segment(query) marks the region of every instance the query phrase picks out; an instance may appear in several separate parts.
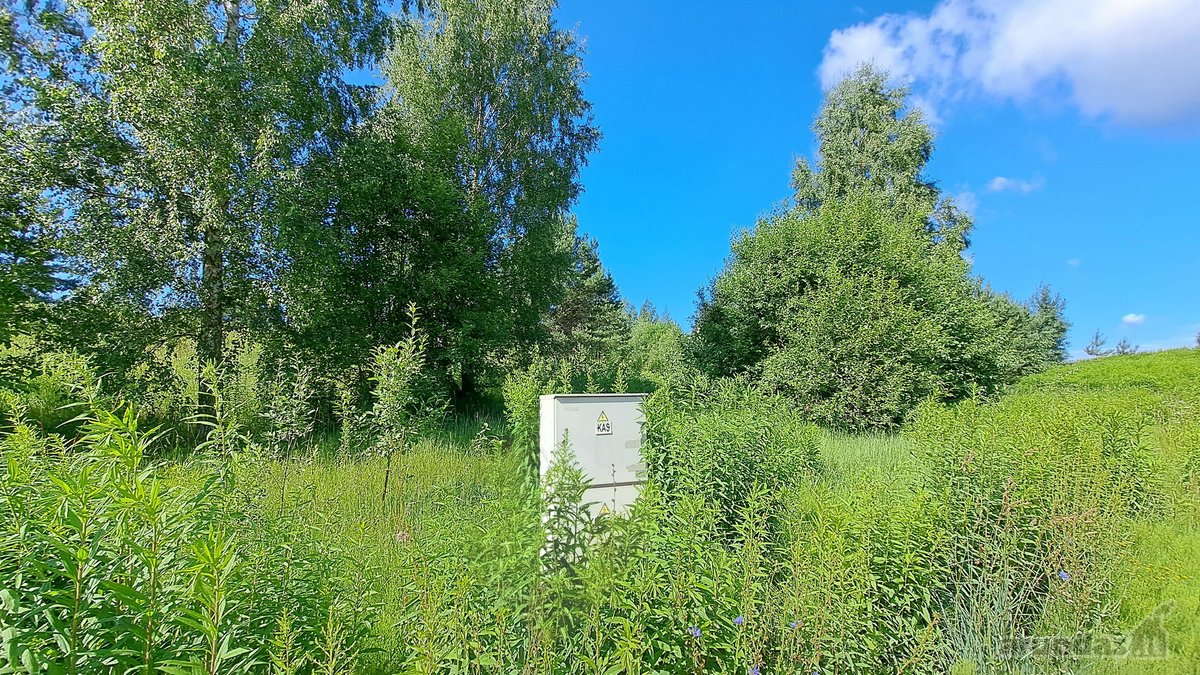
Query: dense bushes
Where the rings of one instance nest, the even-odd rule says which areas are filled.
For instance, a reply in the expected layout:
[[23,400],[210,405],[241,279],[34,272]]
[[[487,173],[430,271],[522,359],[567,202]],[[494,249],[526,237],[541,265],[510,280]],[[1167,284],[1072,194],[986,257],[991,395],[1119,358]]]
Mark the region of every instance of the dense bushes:
[[78,414],[70,404],[98,394],[100,383],[88,358],[73,352],[44,351],[30,336],[17,335],[6,345],[0,345],[0,423],[13,424],[19,418],[33,425],[43,432],[65,431],[64,426]]
[[989,290],[973,276],[966,256],[971,220],[921,174],[932,151],[932,134],[917,112],[904,110],[904,91],[888,87],[886,76],[867,68],[830,91],[815,126],[820,146],[820,171],[801,160],[795,176],[796,196],[735,238],[725,269],[702,294],[689,351],[695,365],[712,375],[746,374],[793,399],[810,418],[825,425],[856,430],[897,427],[921,400],[958,401],[978,393],[992,395],[1021,376],[1063,359],[1066,327],[1062,301],[1044,288],[1026,305]]
[[[1055,332],[1030,329],[1054,320],[1055,298],[1041,295],[1038,313],[981,289],[956,248],[930,241],[922,214],[892,210],[879,198],[860,196],[847,201],[828,202],[812,213],[793,211],[772,217],[734,243],[734,260],[715,284],[713,300],[703,308],[696,334],[701,357],[709,349],[741,363],[709,363],[716,371],[729,367],[758,375],[763,384],[792,398],[810,418],[825,425],[855,429],[895,427],[925,397],[952,402],[976,393],[993,394],[1024,372],[1043,367],[1055,350],[1050,343],[1035,349],[1032,336]],[[758,344],[739,358],[737,344]]]
[[1046,633],[1069,635],[1105,628],[1112,619],[1111,591],[1117,582],[1117,561],[1128,544],[1135,519],[1158,516],[1163,497],[1162,472],[1146,442],[1154,415],[1170,408],[1169,403],[1143,390],[1121,395],[1044,393],[1013,396],[991,406],[968,401],[954,408],[926,407],[911,431],[921,448],[926,466],[925,488],[943,503],[944,568],[950,572],[942,583],[946,644],[953,651],[985,668],[997,668],[1010,658],[1013,640]]
[[788,402],[777,396],[761,393],[742,380],[711,381],[702,377],[677,387],[661,389],[646,400],[643,454],[649,469],[649,475],[668,504],[694,496],[716,511],[716,524],[728,530],[747,515],[745,511],[754,491],[762,490],[778,499],[786,489],[814,472],[818,462],[817,429],[794,414]]
[[[915,456],[896,443],[890,455],[834,471],[847,442],[814,428],[781,396],[760,392],[742,380],[677,380],[648,397],[646,450],[651,481],[629,515],[594,515],[577,502],[583,490],[566,450],[539,490],[527,478],[528,455],[519,447],[501,451],[485,428],[463,427],[418,436],[390,460],[368,451],[379,430],[355,429],[346,453],[336,438],[294,454],[274,449],[273,431],[256,441],[220,417],[196,457],[176,464],[155,463],[157,431],[146,432],[128,407],[114,416],[94,407],[75,442],[22,423],[4,437],[0,512],[0,641],[17,670],[76,663],[78,673],[142,666],[228,672],[606,672],[750,672],[942,672],[958,667],[980,670],[1075,667],[1070,657],[1034,661],[1013,652],[1033,637],[1115,629],[1125,615],[1115,601],[1128,573],[1132,534],[1173,514],[1194,520],[1196,418],[1183,393],[1123,387],[1109,392],[1034,389],[991,404],[925,405],[907,431]],[[513,401],[531,402],[560,376],[549,369],[512,377]],[[537,407],[513,414],[535,431]]]

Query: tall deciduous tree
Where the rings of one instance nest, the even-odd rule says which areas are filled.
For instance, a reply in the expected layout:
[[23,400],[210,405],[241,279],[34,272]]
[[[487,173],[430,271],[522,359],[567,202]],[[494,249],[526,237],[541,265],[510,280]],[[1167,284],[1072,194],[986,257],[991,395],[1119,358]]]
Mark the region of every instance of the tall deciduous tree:
[[[403,19],[387,69],[388,83],[409,132],[418,144],[451,144],[455,159],[455,174],[472,217],[487,225],[490,240],[482,261],[499,282],[500,297],[489,321],[492,335],[504,344],[530,344],[538,338],[542,314],[561,297],[570,269],[573,232],[565,213],[580,191],[577,174],[600,138],[582,91],[584,72],[576,35],[555,27],[552,15],[556,2],[545,0],[432,0]],[[470,391],[479,362],[463,361],[460,388]]]
[[923,174],[933,151],[933,135],[920,110],[907,108],[907,89],[889,85],[886,73],[866,64],[827,93],[813,128],[818,142],[819,160],[814,164],[800,157],[793,174],[796,206],[804,210],[814,210],[826,201],[842,199],[867,190],[885,196],[896,207],[926,213],[926,227],[931,237],[965,249],[971,224],[970,218],[940,193],[935,184]]
[[407,303],[418,305],[427,339],[427,364],[453,380],[462,363],[476,363],[502,338],[493,332],[492,317],[505,310],[497,274],[486,265],[491,245],[491,229],[480,219],[472,216],[456,176],[453,147],[443,143],[417,144],[397,119],[398,110],[390,106],[379,110],[357,130],[356,137],[331,160],[313,164],[296,187],[296,210],[280,229],[279,254],[286,263],[277,275],[281,325],[289,340],[326,373],[361,367],[374,345],[398,343],[408,332]]
[[[88,180],[47,180],[62,202],[60,226],[74,241],[81,274],[152,303],[194,308],[201,361],[220,361],[227,322],[257,313],[263,305],[264,251],[283,209],[280,197],[299,169],[315,157],[329,153],[371,101],[366,88],[346,83],[344,71],[374,62],[386,47],[387,19],[375,0],[318,0],[301,4],[285,0],[78,0],[65,6],[49,1],[40,3],[75,21],[47,25],[32,5],[14,24],[19,32],[40,22],[52,38],[67,35],[79,55],[62,68],[53,63],[31,72],[39,118],[30,120],[49,132],[71,138],[76,145],[106,149],[95,169],[63,172]],[[64,156],[67,165],[83,158]]]
[[932,149],[932,134],[916,112],[905,112],[905,91],[889,86],[884,75],[866,67],[830,91],[815,124],[821,159],[815,167],[801,159],[795,172],[795,204],[771,215],[734,240],[730,262],[701,298],[690,354],[698,366],[714,374],[751,373],[773,388],[790,395],[814,418],[836,426],[884,427],[896,424],[924,397],[955,400],[979,391],[994,392],[1018,376],[1062,359],[1065,330],[1061,300],[1044,290],[1027,306],[982,287],[962,255],[971,222],[922,175]]

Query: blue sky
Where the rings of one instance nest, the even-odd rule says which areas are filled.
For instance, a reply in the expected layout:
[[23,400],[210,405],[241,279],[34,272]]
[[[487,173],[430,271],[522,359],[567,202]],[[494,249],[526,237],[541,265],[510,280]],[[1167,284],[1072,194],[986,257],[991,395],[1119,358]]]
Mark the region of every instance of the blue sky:
[[975,272],[996,288],[1024,299],[1044,282],[1066,297],[1072,353],[1077,355],[1095,330],[1152,349],[1193,344],[1200,325],[1200,175],[1200,3],[1190,0],[947,0],[939,2],[706,3],[567,0],[556,13],[561,26],[574,26],[587,42],[588,97],[605,138],[581,176],[585,191],[575,208],[582,229],[598,239],[602,259],[631,303],[649,300],[687,327],[694,312],[696,291],[719,272],[728,253],[730,237],[790,194],[789,177],[795,157],[815,151],[810,127],[824,88],[859,61],[872,60],[912,87],[915,104],[934,120],[938,144],[926,174],[976,215],[971,254]]

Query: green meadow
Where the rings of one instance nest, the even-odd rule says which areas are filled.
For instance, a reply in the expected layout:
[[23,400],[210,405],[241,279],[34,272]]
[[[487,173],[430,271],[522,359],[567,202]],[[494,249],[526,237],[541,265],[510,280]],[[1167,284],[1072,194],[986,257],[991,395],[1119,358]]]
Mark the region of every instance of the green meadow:
[[[1200,653],[1200,351],[1181,350],[1063,365],[1027,379],[996,401],[924,406],[898,434],[851,435],[811,427],[777,399],[737,387],[656,392],[646,408],[661,421],[646,452],[687,451],[694,460],[650,486],[630,514],[594,518],[570,505],[581,477],[564,472],[539,489],[525,481],[521,451],[506,442],[503,418],[458,419],[424,435],[392,463],[384,495],[385,457],[365,455],[333,434],[317,436],[284,460],[245,447],[225,455],[159,459],[155,435],[118,418],[86,419],[71,450],[26,424],[4,437],[3,489],[4,646],[12,664],[53,670],[64,656],[82,672],[134,669],[147,662],[168,670],[317,672],[734,672],[757,667],[763,672],[1193,672]],[[1161,630],[1161,650],[1136,659],[1121,641],[1148,621]],[[733,465],[729,490],[701,467],[707,454]],[[1051,648],[1053,636],[1070,637],[1093,652]]]

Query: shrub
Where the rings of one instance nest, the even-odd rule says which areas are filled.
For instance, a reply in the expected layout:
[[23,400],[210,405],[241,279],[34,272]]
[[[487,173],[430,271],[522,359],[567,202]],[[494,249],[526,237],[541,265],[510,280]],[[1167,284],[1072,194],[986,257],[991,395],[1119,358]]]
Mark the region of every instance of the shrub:
[[[169,433],[169,441],[177,445],[195,442],[197,433],[193,418],[198,409],[200,386],[203,369],[199,363],[195,339],[182,338],[169,342],[161,342],[147,347],[143,358],[132,366],[124,375],[125,385],[120,394],[134,403],[145,421],[163,426]],[[264,378],[264,348],[259,344],[238,333],[228,333],[224,349],[226,360],[208,375],[212,385],[222,390],[224,416],[246,434],[259,435],[267,430],[267,394]]]
[[69,436],[73,431],[69,422],[79,413],[71,404],[78,401],[96,397],[100,394],[100,380],[87,357],[74,352],[47,351],[29,336],[18,335],[7,345],[0,349],[0,424],[7,418],[15,423],[17,418],[35,425],[43,433],[60,433]]
[[426,337],[418,326],[419,317],[415,304],[408,307],[409,333],[405,339],[394,345],[376,347],[373,354],[374,368],[374,400],[371,417],[376,434],[376,446],[387,461],[382,497],[386,499],[393,454],[405,452],[412,441],[421,433],[428,430],[434,421],[444,415],[446,403],[435,401],[426,370]]
[[264,415],[268,427],[267,438],[276,455],[289,456],[300,441],[311,436],[314,426],[312,368],[293,360],[286,368],[281,368],[271,385]]
[[513,450],[519,456],[524,458],[523,465],[528,478],[532,480],[537,477],[539,472],[540,396],[569,387],[569,374],[564,378],[560,372],[556,372],[552,362],[535,353],[527,367],[510,371],[504,380],[503,391],[505,414]]
[[749,494],[760,487],[778,494],[818,466],[817,428],[803,421],[784,398],[760,392],[741,379],[712,381],[700,376],[684,387],[662,389],[650,396],[644,405],[645,418],[643,452],[651,479],[669,503],[690,494],[700,497],[717,513],[718,523],[728,531],[743,514]]
[[[644,390],[648,391],[680,381],[688,374],[688,368],[684,354],[684,344],[686,337],[679,325],[666,317],[657,316],[648,306],[633,320],[628,341],[623,350],[622,361],[619,367],[626,376],[645,381],[651,387],[639,387],[639,391]],[[614,382],[614,392],[628,391],[628,386],[617,386]]]

